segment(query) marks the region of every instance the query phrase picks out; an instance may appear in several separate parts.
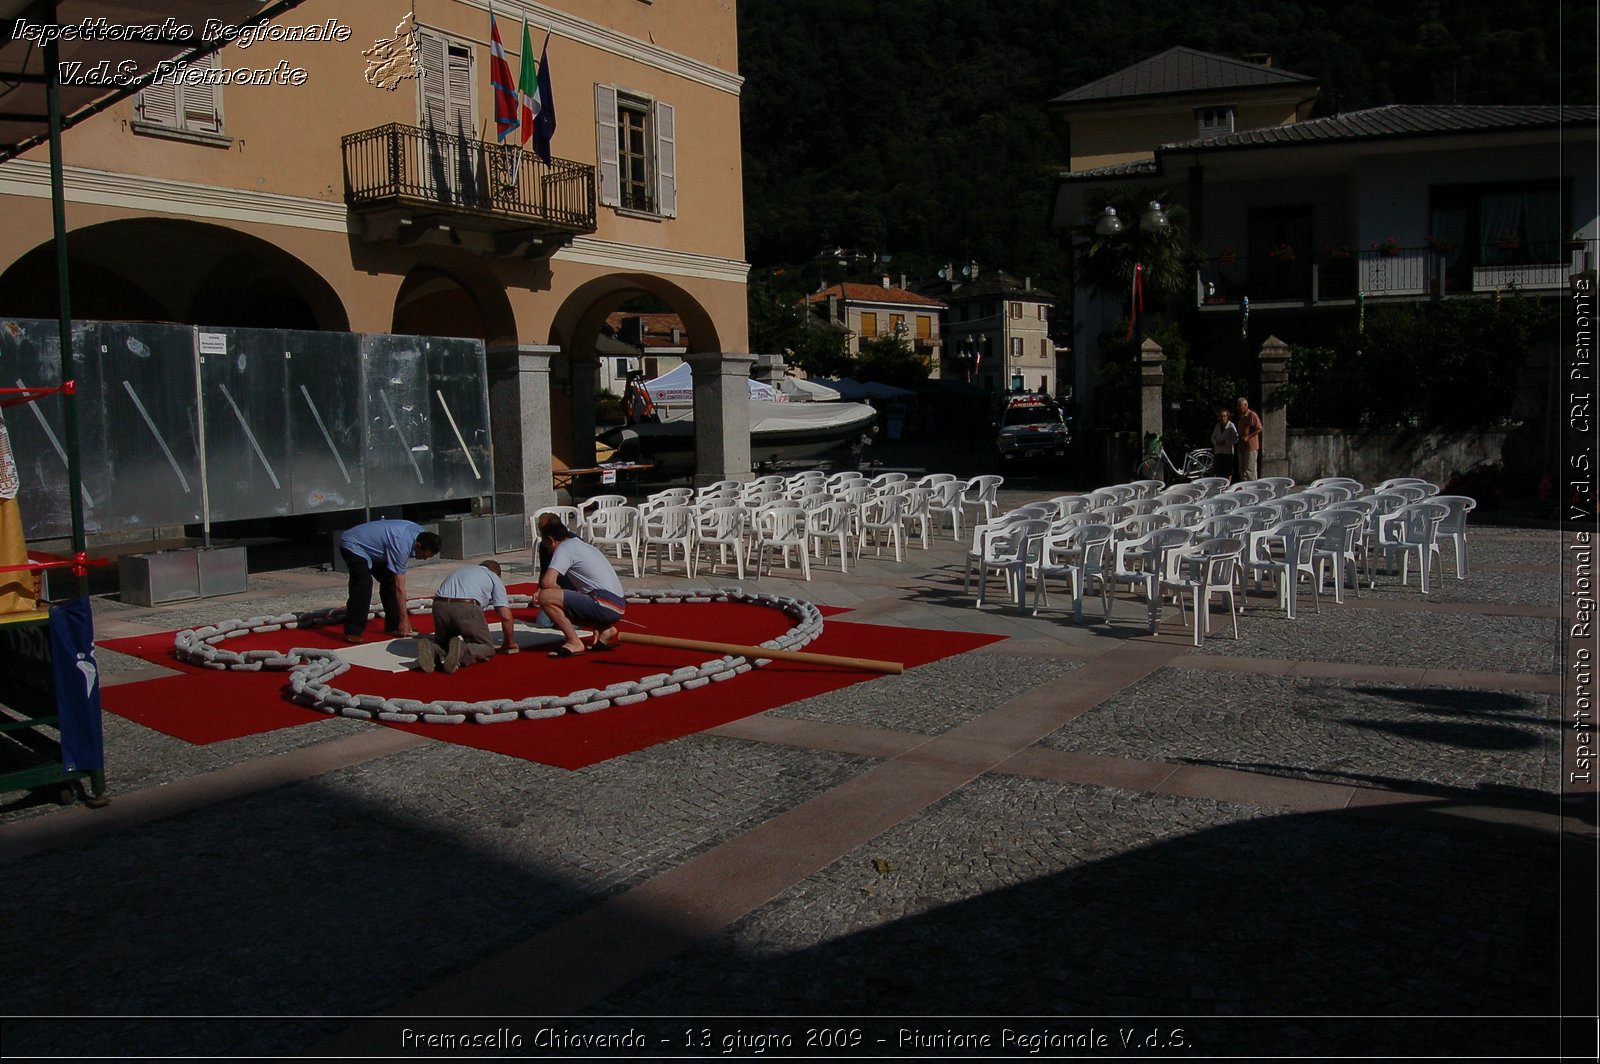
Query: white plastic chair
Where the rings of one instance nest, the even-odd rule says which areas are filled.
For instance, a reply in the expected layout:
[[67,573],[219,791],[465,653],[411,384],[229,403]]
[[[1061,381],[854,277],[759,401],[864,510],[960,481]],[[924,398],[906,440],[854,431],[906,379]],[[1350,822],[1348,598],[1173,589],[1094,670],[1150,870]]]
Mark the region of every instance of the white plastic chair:
[[1047,580],[1051,578],[1070,578],[1072,585],[1074,624],[1082,624],[1082,596],[1092,582],[1098,584],[1103,606],[1103,619],[1108,623],[1112,590],[1111,575],[1106,568],[1106,556],[1112,537],[1112,527],[1106,524],[1090,522],[1062,531],[1052,528],[1042,539],[1033,570],[1034,588],[1033,614],[1037,616],[1041,608],[1048,603]]
[[986,541],[986,551],[980,560],[977,594],[974,605],[981,608],[984,604],[989,574],[998,571],[1005,577],[1008,591],[1020,613],[1024,610],[1028,572],[1036,563],[1049,527],[1048,521],[1035,518],[1011,523],[993,533]]
[[1250,483],[1254,485],[1267,485],[1272,487],[1276,497],[1280,497],[1293,491],[1297,485],[1293,477],[1281,476],[1275,477],[1262,477]]
[[1457,580],[1464,580],[1466,573],[1466,527],[1467,515],[1478,505],[1472,497],[1439,495],[1426,500],[1431,503],[1446,506],[1449,511],[1439,524],[1436,543],[1450,542],[1453,546]]
[[1004,479],[1001,475],[979,475],[968,480],[962,495],[962,500],[965,506],[978,506],[982,508],[985,520],[992,518],[995,514],[998,507],[997,496]]
[[973,527],[972,540],[966,555],[962,589],[963,595],[969,590],[971,578],[975,569],[982,569],[982,560],[987,550],[987,541],[992,536],[998,534],[1011,525],[1027,519],[1027,515],[1019,513],[1007,513],[989,520],[979,522]]
[[1150,479],[1151,480],[1139,480],[1130,482],[1130,486],[1138,490],[1137,498],[1153,498],[1165,489],[1166,485],[1163,481]]
[[655,554],[656,572],[662,572],[663,552],[669,562],[679,552],[687,573],[690,567],[690,554],[693,549],[695,529],[695,510],[688,505],[677,503],[661,505],[641,512],[639,541],[644,563],[648,565],[653,549]]
[[901,495],[892,493],[869,497],[861,506],[858,512],[857,540],[855,553],[858,560],[870,539],[873,545],[875,557],[881,555],[883,540],[887,539],[893,544],[895,561],[904,562],[904,529],[901,515],[904,501]]
[[909,535],[914,525],[922,549],[927,550],[930,545],[933,524],[931,504],[932,487],[924,485],[906,486],[900,493],[902,498],[901,520],[906,527],[906,534]]
[[1353,497],[1364,492],[1367,488],[1361,482],[1352,478],[1339,476],[1331,476],[1314,480],[1309,486],[1313,489],[1320,489],[1326,487],[1342,487],[1348,489]]
[[1413,553],[1417,556],[1421,594],[1427,595],[1430,590],[1429,574],[1438,555],[1437,543],[1440,525],[1450,512],[1450,507],[1431,500],[1404,506],[1393,515],[1393,521],[1399,528],[1393,549],[1398,549],[1402,555],[1402,587],[1408,583],[1410,561]]
[[745,532],[748,519],[747,511],[740,505],[704,509],[697,515],[694,540],[691,554],[690,571],[692,578],[697,568],[702,548],[713,546],[717,548],[717,561],[712,563],[713,574],[718,564],[726,564],[729,551],[733,552],[738,578],[742,580],[745,576]]
[[1157,630],[1160,604],[1159,581],[1166,571],[1169,555],[1192,542],[1192,534],[1188,529],[1165,527],[1156,529],[1139,538],[1114,543],[1113,566],[1110,576],[1114,584],[1128,584],[1143,591],[1148,605],[1148,631],[1153,633]]
[[1233,511],[1244,504],[1241,498],[1237,496],[1221,494],[1206,497],[1198,503],[1202,520],[1208,518]]
[[1251,532],[1249,553],[1244,566],[1259,578],[1264,572],[1272,577],[1278,590],[1280,605],[1290,620],[1296,619],[1299,581],[1303,575],[1311,584],[1315,610],[1320,610],[1314,550],[1325,525],[1319,520],[1304,518],[1284,521],[1266,531]]
[[1194,617],[1194,644],[1202,647],[1210,626],[1210,601],[1213,596],[1223,596],[1226,600],[1235,640],[1238,639],[1238,613],[1235,592],[1237,572],[1244,548],[1242,540],[1224,537],[1201,541],[1173,556],[1173,572],[1161,580],[1161,589],[1176,594],[1180,609],[1180,619],[1184,618],[1183,601],[1186,594],[1192,597]]
[[631,557],[634,578],[641,576],[639,550],[639,511],[637,507],[626,505],[610,505],[597,508],[588,514],[589,542],[601,550],[610,547],[619,561],[623,559],[623,551],[627,551]]
[[868,480],[865,474],[854,470],[836,472],[827,477],[825,482],[831,491],[837,492],[847,486],[858,483],[865,484]]
[[1367,502],[1372,508],[1368,516],[1367,524],[1361,535],[1361,549],[1366,566],[1369,589],[1376,587],[1377,558],[1382,555],[1386,572],[1393,549],[1398,545],[1399,526],[1391,523],[1394,516],[1400,509],[1414,501],[1405,494],[1391,491],[1382,491],[1367,497]]
[[[1093,507],[1087,496],[1079,494],[1080,495],[1064,495],[1052,497],[1049,501],[1056,506],[1058,516],[1064,517],[1069,515],[1088,512]],[[1130,500],[1130,505],[1137,505],[1137,500]]]
[[1191,528],[1201,522],[1204,516],[1198,503],[1173,503],[1162,506],[1153,512],[1156,515],[1165,517],[1170,527]]
[[820,563],[825,564],[832,545],[837,545],[840,559],[840,573],[848,572],[848,563],[853,507],[842,500],[830,499],[808,510],[808,535],[816,556]]
[[905,485],[909,480],[909,475],[899,471],[893,471],[880,474],[870,479],[868,483],[875,493],[881,493],[890,488],[898,490],[901,485]]
[[790,568],[789,556],[792,549],[798,557],[799,564],[804,580],[810,581],[808,522],[807,512],[799,506],[790,504],[773,504],[762,509],[755,514],[753,559],[756,567],[756,578],[761,577],[768,550],[778,550],[785,568]]
[[930,513],[937,521],[937,527],[943,528],[943,518],[948,517],[950,521],[953,539],[959,541],[963,538],[964,508],[961,497],[964,486],[963,482],[953,480],[936,484],[930,497],[929,508]]
[[916,481],[916,485],[932,487],[941,484],[955,482],[959,479],[954,474],[944,473],[930,473],[923,476]]
[[1180,484],[1170,486],[1153,496],[1161,501],[1162,505],[1167,505],[1183,503],[1196,503],[1205,496],[1204,490],[1192,484]]
[[1366,522],[1364,510],[1336,505],[1324,509],[1317,514],[1317,518],[1325,523],[1325,527],[1314,548],[1313,555],[1318,571],[1317,583],[1320,589],[1325,574],[1324,565],[1330,570],[1334,581],[1334,594],[1336,603],[1342,603],[1346,574],[1352,578],[1353,592],[1359,597],[1360,576],[1357,570],[1357,541]]
[[1207,540],[1223,538],[1243,538],[1253,529],[1254,525],[1250,517],[1236,512],[1217,514],[1202,521],[1193,531],[1196,541],[1202,542]]

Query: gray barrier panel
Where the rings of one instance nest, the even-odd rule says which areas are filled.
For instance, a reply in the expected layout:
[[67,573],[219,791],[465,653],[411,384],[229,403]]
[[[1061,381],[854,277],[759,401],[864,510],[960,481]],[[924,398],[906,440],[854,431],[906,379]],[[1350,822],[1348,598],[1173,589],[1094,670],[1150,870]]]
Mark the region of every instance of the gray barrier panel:
[[207,498],[212,522],[289,515],[291,490],[290,439],[286,424],[286,365],[284,332],[273,330],[200,328],[194,331],[199,350],[202,405],[204,415]]
[[[74,324],[75,373],[86,533],[203,523],[202,486],[214,522],[468,498],[493,494],[492,467],[483,345],[472,340],[267,330],[82,322]],[[70,535],[62,400],[53,398],[7,410],[6,421],[19,467],[25,535],[32,540]],[[0,381],[9,387],[55,385],[60,372],[57,324],[50,321],[0,319]],[[201,479],[200,442],[203,413],[207,475]],[[196,396],[196,356],[204,385]]]
[[292,445],[292,512],[299,514],[362,508],[367,501],[362,409],[364,397],[360,335],[290,331],[282,334],[287,355],[287,426]]

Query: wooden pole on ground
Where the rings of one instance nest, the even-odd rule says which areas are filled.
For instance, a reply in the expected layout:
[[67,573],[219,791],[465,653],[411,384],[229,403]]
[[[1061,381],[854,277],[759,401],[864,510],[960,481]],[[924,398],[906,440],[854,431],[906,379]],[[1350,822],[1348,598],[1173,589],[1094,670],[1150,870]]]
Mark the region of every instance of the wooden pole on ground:
[[898,662],[828,655],[737,644],[678,638],[619,631],[617,641],[679,649],[698,650],[756,658],[835,666],[844,668],[898,675],[903,673],[903,664]]

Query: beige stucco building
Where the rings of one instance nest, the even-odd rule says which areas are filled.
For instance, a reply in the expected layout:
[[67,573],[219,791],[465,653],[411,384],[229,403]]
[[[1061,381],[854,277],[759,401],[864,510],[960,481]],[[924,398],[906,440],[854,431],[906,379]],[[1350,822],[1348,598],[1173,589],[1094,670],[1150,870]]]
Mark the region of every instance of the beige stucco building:
[[[73,318],[469,337],[486,343],[501,508],[519,510],[550,498],[550,463],[592,463],[596,344],[606,317],[628,300],[648,292],[683,319],[693,355],[743,352],[748,347],[739,126],[740,79],[734,5],[721,0],[496,3],[493,10],[514,77],[519,68],[524,15],[537,53],[545,47],[557,119],[548,166],[529,148],[516,163],[496,144],[488,4],[476,0],[306,0],[271,18],[280,28],[333,27],[331,39],[234,41],[191,65],[300,72],[275,84],[183,84],[142,90],[68,129],[61,138]],[[47,148],[40,144],[0,166],[0,316],[54,318],[57,292]],[[728,360],[710,359],[707,373],[718,374]]]

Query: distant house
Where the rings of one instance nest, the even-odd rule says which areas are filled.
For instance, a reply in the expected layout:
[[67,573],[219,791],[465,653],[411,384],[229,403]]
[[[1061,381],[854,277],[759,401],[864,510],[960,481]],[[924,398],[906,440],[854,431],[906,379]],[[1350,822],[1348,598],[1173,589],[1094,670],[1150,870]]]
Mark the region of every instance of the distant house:
[[[1240,316],[1246,298],[1252,311],[1352,307],[1358,299],[1433,299],[1564,287],[1570,273],[1589,264],[1596,236],[1596,107],[1393,105],[1309,120],[1289,96],[1316,88],[1310,78],[1177,48],[1051,101],[1072,165],[1057,180],[1051,224],[1062,235],[1102,214],[1101,191],[1114,186],[1145,185],[1189,209],[1189,236],[1201,255],[1190,296],[1206,315]],[[1078,394],[1091,405],[1097,340],[1124,311],[1119,303],[1079,291],[1074,300],[1074,345],[1081,353]],[[1274,108],[1237,105],[1230,128],[1201,129],[1198,117],[1231,92],[1256,100],[1278,92]],[[1186,136],[1174,137],[1175,117],[1187,106],[1197,117]],[[1131,151],[1136,136],[1148,137],[1143,153]],[[1120,130],[1105,125],[1110,116],[1120,116]]]
[[649,381],[677,367],[689,349],[689,338],[681,317],[673,313],[644,313],[617,311],[609,315],[596,345],[600,372],[599,388],[622,395],[628,372],[639,372]]
[[947,308],[940,300],[891,285],[890,278],[884,277],[880,284],[841,282],[807,295],[807,304],[812,313],[826,322],[841,325],[847,332],[847,351],[859,355],[862,341],[901,333],[914,353],[928,359],[934,375],[938,375],[942,350],[940,316]]
[[1056,296],[1033,287],[1030,279],[1019,279],[999,271],[981,274],[974,280],[953,286],[946,298],[949,308],[944,337],[946,346],[945,376],[965,380],[991,391],[1034,391],[1056,394],[1072,390],[1070,377],[1063,382],[1063,367],[1058,365],[1058,351],[1051,332],[1051,312]]

